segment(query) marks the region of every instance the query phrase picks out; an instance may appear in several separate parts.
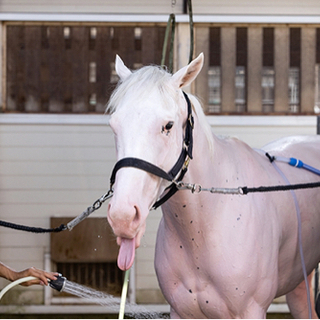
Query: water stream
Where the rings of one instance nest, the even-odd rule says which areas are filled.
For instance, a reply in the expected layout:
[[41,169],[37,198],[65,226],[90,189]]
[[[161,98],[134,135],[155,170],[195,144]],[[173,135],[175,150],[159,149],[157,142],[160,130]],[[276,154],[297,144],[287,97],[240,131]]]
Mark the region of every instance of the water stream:
[[[68,280],[66,280],[65,285],[63,291],[87,300],[93,303],[99,304],[103,306],[107,306],[115,310],[119,310],[120,306],[120,298],[112,295],[95,290],[78,284]],[[142,319],[157,319],[166,317],[161,313],[151,312],[145,308],[133,303],[126,303],[125,310],[125,315],[131,318]]]

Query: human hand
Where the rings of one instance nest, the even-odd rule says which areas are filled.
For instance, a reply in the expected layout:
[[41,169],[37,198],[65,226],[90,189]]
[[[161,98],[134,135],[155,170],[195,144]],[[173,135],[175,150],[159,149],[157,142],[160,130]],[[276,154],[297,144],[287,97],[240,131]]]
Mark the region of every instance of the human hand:
[[26,277],[31,276],[38,278],[38,279],[31,280],[23,283],[21,283],[21,285],[26,286],[28,286],[36,284],[44,285],[48,285],[48,279],[52,280],[56,280],[56,278],[60,274],[56,272],[48,272],[32,267],[31,267],[24,270],[17,272],[13,275],[13,280],[11,281],[14,281],[18,279]]

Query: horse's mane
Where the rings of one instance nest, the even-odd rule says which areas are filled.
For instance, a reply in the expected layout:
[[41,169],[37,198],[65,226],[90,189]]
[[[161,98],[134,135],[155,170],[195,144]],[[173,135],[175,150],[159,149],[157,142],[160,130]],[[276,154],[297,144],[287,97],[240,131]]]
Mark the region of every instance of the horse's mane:
[[210,125],[207,120],[201,104],[197,97],[193,96],[195,95],[188,94],[189,97],[192,103],[193,109],[198,118],[200,124],[208,142],[210,154],[212,155],[213,149],[214,140],[212,130]]
[[[179,96],[177,95],[176,91],[170,84],[170,79],[172,75],[162,68],[158,66],[146,66],[135,71],[123,81],[119,81],[109,100],[106,111],[112,114],[112,113],[116,111],[117,107],[121,105],[120,102],[130,90],[131,99],[137,104],[142,101],[155,90],[158,90],[164,102],[164,106],[172,110],[175,108],[177,113],[179,112],[178,103]],[[195,96],[188,94],[193,106],[193,109],[197,116],[208,141],[210,151],[213,151],[213,137],[210,125],[207,121],[201,105],[199,101]]]

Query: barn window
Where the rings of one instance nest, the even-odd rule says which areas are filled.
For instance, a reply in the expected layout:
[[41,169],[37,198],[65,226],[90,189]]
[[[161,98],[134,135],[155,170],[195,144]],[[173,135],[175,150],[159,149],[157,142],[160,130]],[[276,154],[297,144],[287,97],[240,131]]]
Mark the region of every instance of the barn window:
[[275,74],[274,69],[274,28],[267,27],[263,29],[263,35],[262,60],[263,64],[262,71],[262,108],[264,113],[273,112],[274,110],[274,87],[275,83],[274,78]]
[[300,106],[300,71],[301,51],[300,47],[301,47],[301,28],[290,28],[290,63],[288,84],[289,90],[288,95],[289,93],[289,111],[293,113],[299,112]]
[[208,78],[209,102],[208,100],[209,108],[208,112],[213,113],[217,113],[221,111],[221,42],[220,44],[221,38],[221,27],[212,27],[209,31],[210,42],[209,65],[208,74]]
[[235,100],[236,112],[242,113],[246,111],[246,85],[247,63],[247,28],[236,28],[236,61],[235,84]]
[[320,28],[317,28],[316,31],[316,57],[315,76],[315,105],[314,109],[315,113],[320,113]]

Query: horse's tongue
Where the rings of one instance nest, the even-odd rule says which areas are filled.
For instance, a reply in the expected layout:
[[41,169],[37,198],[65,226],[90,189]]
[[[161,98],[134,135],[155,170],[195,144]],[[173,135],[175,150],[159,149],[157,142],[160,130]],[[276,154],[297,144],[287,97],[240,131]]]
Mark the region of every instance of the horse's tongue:
[[124,271],[129,270],[132,265],[134,261],[135,255],[135,241],[134,237],[133,239],[122,238],[121,241],[121,245],[119,251],[117,263],[119,268]]

